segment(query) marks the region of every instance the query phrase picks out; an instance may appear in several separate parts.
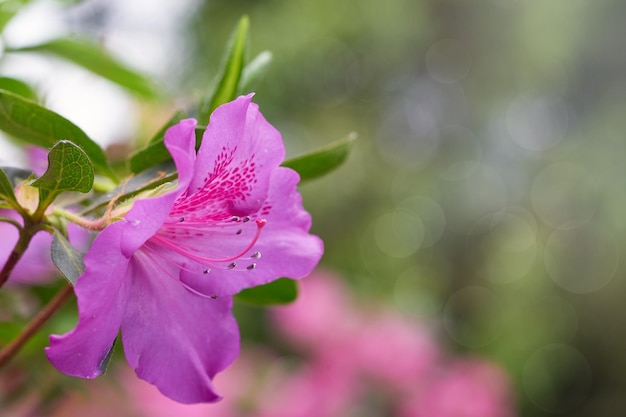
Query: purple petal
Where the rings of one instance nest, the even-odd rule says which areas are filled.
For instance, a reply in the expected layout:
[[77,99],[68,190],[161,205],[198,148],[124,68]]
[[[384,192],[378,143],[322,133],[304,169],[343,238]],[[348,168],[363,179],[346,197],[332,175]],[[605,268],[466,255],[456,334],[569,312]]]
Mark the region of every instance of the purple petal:
[[[323,243],[318,237],[308,233],[311,223],[311,216],[302,208],[301,197],[296,188],[299,178],[297,173],[287,168],[277,168],[272,176],[268,200],[258,215],[267,219],[267,225],[262,229],[260,237],[248,256],[258,251],[262,256],[257,259],[237,260],[239,269],[214,269],[208,274],[198,274],[181,270],[181,281],[187,285],[204,294],[232,295],[244,289],[269,282],[280,277],[301,278],[309,274],[318,263],[323,253]],[[218,240],[220,247],[214,250],[236,253],[246,246],[245,238],[237,240],[232,238]],[[256,265],[251,271],[246,268],[253,263]],[[208,251],[215,249],[206,245]]]
[[75,287],[75,292],[78,300],[79,320],[75,329],[61,336],[54,335],[50,336],[50,347],[46,348],[46,354],[54,366],[62,372],[69,375],[87,378],[94,378],[101,374],[101,364],[108,353],[118,333],[129,294],[129,283],[127,276],[128,259],[120,254],[120,244],[123,223],[114,223],[101,232],[94,241],[92,247],[85,257],[85,273],[79,278]]
[[174,277],[175,267],[157,257],[149,249],[137,252],[132,262],[132,295],[122,325],[122,338],[127,359],[139,377],[157,386],[163,394],[177,401],[185,403],[212,402],[220,399],[214,388],[211,380],[216,373],[224,369],[236,358],[239,348],[239,338],[237,324],[230,310],[233,300],[229,297],[211,299],[197,295],[184,288]]
[[128,258],[142,245],[159,230],[168,216],[173,205],[178,196],[186,190],[193,174],[193,170],[195,158],[195,129],[196,121],[192,119],[185,119],[168,129],[165,135],[165,145],[172,156],[178,172],[178,183],[175,190],[155,198],[141,199],[134,202],[133,207],[126,216],[126,220],[133,226],[125,230],[122,242],[122,251]]
[[280,133],[265,120],[255,103],[251,103],[252,95],[240,97],[217,108],[212,115],[201,145],[198,154],[194,177],[189,188],[190,194],[198,193],[203,195],[205,204],[217,206],[212,210],[214,214],[220,212],[219,208],[227,208],[234,215],[257,210],[266,198],[271,173],[284,159],[285,152]]

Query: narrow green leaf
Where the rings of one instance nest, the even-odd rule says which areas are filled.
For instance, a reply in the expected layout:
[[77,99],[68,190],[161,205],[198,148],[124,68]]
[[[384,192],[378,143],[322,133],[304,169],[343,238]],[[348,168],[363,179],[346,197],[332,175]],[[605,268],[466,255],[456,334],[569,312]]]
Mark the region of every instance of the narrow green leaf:
[[286,278],[281,278],[267,284],[251,288],[245,289],[235,296],[237,300],[256,305],[265,305],[286,304],[292,302],[297,298],[298,290],[296,281]]
[[85,39],[69,38],[62,38],[43,43],[21,48],[7,48],[7,52],[40,52],[49,53],[65,59],[117,84],[131,92],[149,99],[157,97],[156,87],[147,78],[128,68],[115,59],[103,49],[101,45],[92,42]]
[[245,63],[245,57],[247,49],[248,37],[249,20],[247,16],[243,16],[232,34],[225,52],[223,56],[222,64],[211,89],[209,93],[200,104],[198,111],[198,119],[201,124],[207,124],[211,113],[220,105],[233,100],[236,96],[239,83]]
[[51,255],[53,263],[72,285],[75,285],[77,280],[82,274],[84,270],[83,253],[73,248],[68,240],[64,236],[57,232],[54,232],[51,248]]
[[116,177],[107,164],[105,155],[102,149],[85,134],[78,126],[56,113],[29,100],[7,91],[0,90],[0,129],[24,142],[47,148],[51,148],[61,139],[69,140],[77,145],[85,151],[99,172],[117,181]]
[[28,84],[23,81],[14,78],[6,77],[0,77],[0,90],[6,90],[30,100],[37,102],[39,99],[35,91]]
[[330,144],[310,153],[290,159],[284,162],[281,166],[289,167],[299,173],[302,181],[313,179],[325,175],[340,166],[348,157],[352,144],[357,137],[356,133],[351,133],[346,137],[331,143]]
[[116,204],[122,204],[129,199],[135,197],[141,193],[147,192],[162,186],[166,183],[176,181],[178,174],[173,163],[168,162],[144,171],[134,176],[124,184],[94,199],[89,199],[91,204],[82,210],[80,214],[84,216],[91,215],[96,213],[101,214],[113,199]]
[[94,173],[92,164],[87,155],[80,147],[69,141],[64,140],[59,142],[48,152],[48,167],[45,173],[30,184],[33,186],[39,188],[40,198],[40,205],[47,207],[58,194],[65,191],[75,191],[85,193],[92,189],[94,178]]
[[[164,137],[162,136],[158,139],[154,139],[144,148],[135,152],[131,157],[129,161],[129,165],[132,172],[136,174],[150,168],[171,160],[171,155],[164,144]],[[198,126],[195,128],[196,142],[196,149],[200,146],[202,136],[206,128],[203,126]]]
[[0,170],[0,199],[1,199],[15,207],[20,205],[17,202],[17,201],[13,191],[13,187],[8,177],[3,170]]
[[263,51],[252,60],[243,70],[239,83],[237,95],[242,95],[253,91],[258,82],[265,76],[268,71],[273,58],[272,52],[267,51]]

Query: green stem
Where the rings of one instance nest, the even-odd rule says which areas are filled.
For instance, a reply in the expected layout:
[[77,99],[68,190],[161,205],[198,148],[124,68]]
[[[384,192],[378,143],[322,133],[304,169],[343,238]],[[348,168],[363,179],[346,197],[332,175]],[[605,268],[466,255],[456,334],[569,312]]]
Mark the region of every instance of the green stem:
[[73,286],[65,285],[54,297],[27,325],[17,337],[6,346],[0,350],[0,368],[7,364],[19,351],[25,344],[69,298],[73,292]]
[[89,220],[84,218],[72,212],[60,208],[54,207],[53,213],[56,215],[64,218],[71,222],[89,230],[99,231],[103,229],[105,225],[105,219]]

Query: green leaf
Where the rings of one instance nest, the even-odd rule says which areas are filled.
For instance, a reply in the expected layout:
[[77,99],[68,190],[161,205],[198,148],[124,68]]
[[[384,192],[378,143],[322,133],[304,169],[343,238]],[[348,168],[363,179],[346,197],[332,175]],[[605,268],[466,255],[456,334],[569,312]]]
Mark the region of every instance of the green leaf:
[[[129,161],[130,171],[136,174],[145,171],[145,170],[171,160],[171,155],[164,144],[164,138],[162,135],[159,139],[153,140],[149,143],[147,147],[135,152],[131,157]],[[196,126],[195,130],[196,138],[196,149],[198,148],[201,142],[202,136],[206,128],[203,126]]]
[[244,66],[248,40],[248,36],[249,20],[247,16],[243,16],[232,34],[222,60],[221,66],[217,76],[213,83],[209,93],[200,104],[198,111],[198,117],[200,124],[207,124],[211,113],[220,105],[233,100],[236,96],[239,83]]
[[179,109],[158,132],[151,138],[146,147],[135,152],[131,157],[129,161],[129,166],[132,172],[136,174],[154,166],[158,165],[171,159],[171,156],[164,145],[164,137],[166,130],[187,116],[185,112]]
[[84,216],[95,214],[102,214],[111,201],[115,200],[115,204],[122,204],[129,199],[135,197],[140,194],[160,187],[166,183],[176,181],[178,174],[173,163],[169,162],[147,170],[135,175],[129,180],[122,185],[94,199],[90,199],[90,205],[82,210],[80,214]]
[[61,139],[69,140],[84,150],[99,171],[110,178],[117,181],[116,177],[107,164],[105,155],[102,149],[85,134],[78,126],[56,113],[29,100],[7,91],[0,90],[0,129],[13,136],[25,142],[50,149]]
[[39,188],[40,198],[40,207],[47,207],[59,193],[66,191],[75,191],[85,193],[92,189],[94,178],[94,173],[92,164],[87,155],[80,147],[69,141],[59,141],[48,153],[48,167],[45,173],[30,184],[33,186]]
[[0,77],[0,90],[6,90],[30,100],[37,102],[39,99],[35,91],[28,84],[23,81],[17,79],[6,77]]
[[14,188],[20,183],[30,178],[34,174],[30,171],[22,168],[1,166],[0,169],[3,170],[8,179],[13,187]]
[[147,78],[128,68],[109,55],[100,45],[84,39],[70,38],[62,38],[39,44],[20,48],[6,48],[7,52],[40,52],[49,53],[65,59],[117,84],[131,92],[149,99],[157,97],[156,87]]
[[8,177],[3,170],[0,170],[0,198],[15,207],[19,206],[13,191],[13,187]]
[[84,270],[83,253],[74,249],[66,238],[58,232],[54,232],[51,248],[51,253],[52,261],[59,270],[67,279],[71,285],[75,285],[77,280],[82,274]]
[[253,91],[254,88],[258,83],[266,74],[274,57],[270,51],[263,51],[252,60],[244,69],[242,73],[238,88],[238,95],[246,94]]
[[237,300],[257,305],[265,305],[284,304],[292,302],[297,298],[298,290],[296,281],[286,278],[281,278],[279,279],[264,285],[246,289],[234,296]]
[[353,143],[357,136],[354,132],[345,137],[330,144],[310,153],[297,157],[285,161],[281,166],[289,167],[299,173],[302,182],[319,177],[328,173],[340,166],[347,158]]
[[2,32],[7,24],[20,10],[22,6],[29,1],[23,0],[2,0],[0,3],[0,32]]

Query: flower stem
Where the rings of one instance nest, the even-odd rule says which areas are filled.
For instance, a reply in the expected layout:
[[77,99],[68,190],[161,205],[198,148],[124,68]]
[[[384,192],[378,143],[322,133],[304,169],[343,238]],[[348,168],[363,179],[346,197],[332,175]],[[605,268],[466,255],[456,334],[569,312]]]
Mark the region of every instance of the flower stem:
[[[40,230],[41,226],[40,224],[26,224],[20,231],[18,240],[16,244],[0,272],[0,287],[2,287],[9,278],[14,268],[26,250],[33,236]],[[29,223],[26,219],[24,223]]]
[[91,230],[98,231],[103,229],[105,225],[105,221],[103,219],[91,220],[86,219],[72,212],[56,207],[55,206],[53,213],[58,216],[63,217],[69,221],[78,225],[86,229]]
[[42,326],[69,298],[73,292],[73,286],[65,285],[53,298],[27,325],[17,337],[6,346],[0,350],[0,368],[7,364],[24,345]]

